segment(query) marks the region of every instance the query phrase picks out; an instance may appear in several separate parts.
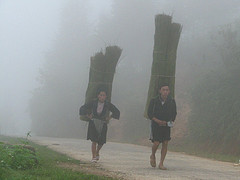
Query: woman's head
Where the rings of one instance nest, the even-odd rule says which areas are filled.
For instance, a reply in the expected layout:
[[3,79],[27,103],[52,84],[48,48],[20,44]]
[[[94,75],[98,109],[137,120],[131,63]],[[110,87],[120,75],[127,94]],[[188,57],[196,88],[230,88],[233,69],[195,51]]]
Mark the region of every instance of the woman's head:
[[104,102],[106,100],[107,96],[107,91],[103,89],[99,89],[101,90],[98,90],[97,96],[99,101],[102,102]]

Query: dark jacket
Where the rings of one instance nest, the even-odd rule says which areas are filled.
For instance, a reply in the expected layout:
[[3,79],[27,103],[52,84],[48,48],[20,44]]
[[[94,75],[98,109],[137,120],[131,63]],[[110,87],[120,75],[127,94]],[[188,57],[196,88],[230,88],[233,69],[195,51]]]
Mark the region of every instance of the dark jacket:
[[165,121],[175,121],[176,115],[177,115],[176,106],[175,100],[170,97],[167,98],[166,102],[162,105],[161,101],[160,96],[156,96],[158,97],[151,99],[148,109],[148,116],[151,121],[153,117],[154,117],[160,120]]
[[81,106],[79,112],[80,116],[88,115],[92,114],[93,116],[93,118],[104,120],[106,120],[107,116],[109,116],[109,112],[112,112],[111,117],[115,119],[119,119],[120,117],[120,112],[112,103],[105,101],[103,109],[101,114],[98,114],[97,112],[98,100],[94,100]]

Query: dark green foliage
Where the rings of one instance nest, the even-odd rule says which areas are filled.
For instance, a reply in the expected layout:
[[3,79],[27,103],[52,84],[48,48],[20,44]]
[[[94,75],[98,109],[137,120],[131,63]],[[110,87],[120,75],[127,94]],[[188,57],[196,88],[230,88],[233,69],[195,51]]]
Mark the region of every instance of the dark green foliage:
[[32,169],[38,166],[38,159],[34,151],[30,149],[35,149],[32,147],[30,148],[30,146],[25,147],[25,145],[14,145],[2,143],[0,143],[0,179],[8,179],[10,173],[11,174],[15,172],[13,171],[20,171]]
[[181,25],[176,23],[172,23],[172,17],[164,14],[160,14],[155,16],[155,29],[154,42],[153,59],[151,72],[151,76],[148,93],[148,97],[145,109],[145,117],[147,117],[147,110],[150,100],[158,94],[159,86],[163,83],[168,83],[170,87],[171,92],[171,96],[174,97],[175,76],[176,62],[176,58],[177,48],[181,32]]
[[0,160],[0,166],[3,168],[19,169],[21,170],[30,169],[36,166],[38,162],[37,158],[34,152],[28,149],[21,145],[13,145],[3,144],[1,145],[0,146],[0,155],[1,153]]

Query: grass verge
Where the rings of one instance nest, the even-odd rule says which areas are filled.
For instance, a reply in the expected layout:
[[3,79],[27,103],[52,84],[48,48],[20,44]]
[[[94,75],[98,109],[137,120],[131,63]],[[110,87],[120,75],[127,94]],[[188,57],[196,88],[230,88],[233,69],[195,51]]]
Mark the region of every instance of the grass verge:
[[[85,163],[78,160],[71,159],[65,155],[56,152],[51,150],[44,146],[41,146],[25,140],[21,138],[8,137],[4,136],[0,136],[0,145],[1,149],[0,164],[0,179],[3,180],[36,180],[79,180],[83,179],[98,180],[111,180],[112,178],[102,176],[98,176],[90,174],[87,174],[78,170],[74,170],[69,168],[65,168],[58,166],[61,164],[71,164],[77,166],[77,167]],[[36,150],[36,153],[27,149],[21,147],[27,144]]]

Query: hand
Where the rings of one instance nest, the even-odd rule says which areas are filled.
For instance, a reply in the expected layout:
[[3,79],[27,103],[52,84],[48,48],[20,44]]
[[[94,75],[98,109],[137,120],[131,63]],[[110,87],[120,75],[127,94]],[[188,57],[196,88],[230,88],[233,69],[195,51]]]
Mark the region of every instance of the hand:
[[106,121],[110,121],[112,118],[113,117],[110,116],[106,117]]
[[165,121],[160,120],[156,118],[153,118],[154,121],[160,126],[166,126],[167,124],[167,122]]
[[157,122],[159,126],[166,126],[167,124],[167,122],[166,121],[158,120],[158,122]]
[[93,115],[91,114],[87,114],[87,117],[90,119],[92,119]]

